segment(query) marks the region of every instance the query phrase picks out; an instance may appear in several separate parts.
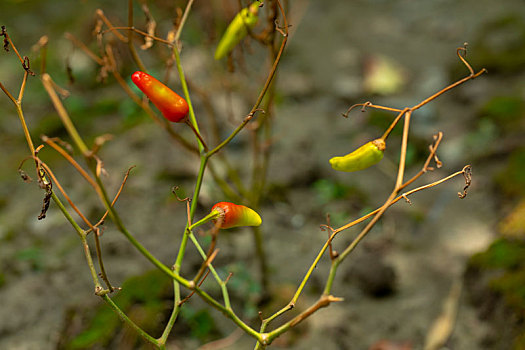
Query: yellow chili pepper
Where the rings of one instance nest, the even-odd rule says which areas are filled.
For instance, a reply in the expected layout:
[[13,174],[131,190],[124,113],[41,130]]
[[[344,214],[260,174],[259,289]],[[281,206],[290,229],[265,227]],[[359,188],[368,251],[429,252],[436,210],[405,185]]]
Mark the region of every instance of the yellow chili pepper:
[[354,151],[344,156],[340,156],[334,157],[329,160],[332,167],[335,170],[347,172],[352,172],[362,170],[378,163],[383,157],[384,151],[386,147],[384,140],[380,138],[369,142],[360,147]]

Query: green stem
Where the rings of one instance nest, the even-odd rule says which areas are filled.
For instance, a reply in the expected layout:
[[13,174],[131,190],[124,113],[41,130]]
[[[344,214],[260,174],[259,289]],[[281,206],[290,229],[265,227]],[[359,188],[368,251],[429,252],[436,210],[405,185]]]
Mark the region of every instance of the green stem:
[[[184,95],[189,107],[189,118],[188,122],[197,140],[199,147],[199,152],[201,153],[199,170],[190,207],[189,220],[191,223],[196,209],[206,167],[208,158],[202,155],[203,151],[208,149],[202,140],[196,119],[188,87],[182,67],[178,47],[178,41],[182,27],[189,12],[191,7],[192,1],[190,0],[186,8],[183,21],[177,33],[177,39],[174,46],[173,51],[180,80]],[[174,288],[174,308],[161,337],[161,343],[164,344],[168,337],[174,325],[180,309],[181,294],[179,281],[174,280],[173,286]],[[186,234],[189,227],[187,223],[179,248],[176,260],[172,267],[176,274],[180,273],[182,261],[184,257],[188,239],[188,234]],[[216,307],[223,306],[219,304],[215,305],[210,301],[216,302],[210,298],[210,300],[205,300]],[[196,290],[198,294],[200,293]]]
[[124,225],[120,217],[111,205],[111,201],[109,199],[104,186],[99,176],[95,175],[96,182],[99,186],[103,201],[107,209],[112,220],[115,224],[118,229],[138,251],[150,261],[154,265],[163,272],[165,273],[187,288],[192,288],[188,280],[182,278],[179,274],[174,272],[156,258],[139,242],[134,238]]
[[211,151],[207,153],[207,156],[210,157],[215,153],[219,151],[233,139],[244,127],[251,119],[259,107],[276,73],[278,65],[287,42],[288,36],[288,27],[286,18],[283,12],[284,26],[286,35],[284,36],[280,47],[264,85],[260,92],[258,97],[252,109],[248,115],[238,127],[234,130],[230,136]]
[[[173,284],[174,292],[174,309],[163,332],[162,339],[167,339],[174,325],[179,312],[180,312],[180,306],[181,298],[180,285],[178,281],[174,280]],[[201,155],[201,159],[199,171],[196,182],[190,208],[190,221],[193,216],[197,206],[198,197],[200,192],[207,163],[207,158]],[[174,273],[179,274],[180,272],[182,261],[184,257],[188,239],[188,234],[186,234],[189,227],[187,224],[182,237],[176,260],[172,267]],[[223,306],[217,303],[221,307]]]
[[174,325],[177,319],[181,306],[179,302],[181,299],[180,292],[180,288],[175,288],[174,291],[174,304],[172,312],[163,332],[161,336],[158,340],[160,345],[161,344],[165,344]]
[[342,260],[336,259],[332,261],[332,262],[328,277],[326,282],[324,291],[323,292],[324,295],[328,295],[332,289],[336,274],[338,266]]
[[185,98],[188,104],[189,108],[189,121],[193,126],[194,131],[199,147],[200,152],[203,152],[205,149],[205,145],[201,142],[202,138],[195,115],[193,106],[191,100],[187,83],[185,77],[180,58],[180,54],[177,47],[178,45],[176,44],[173,49],[174,54],[177,68],[178,72]]
[[26,142],[28,145],[30,152],[31,155],[34,155],[35,150],[33,142],[26,123],[22,108],[20,102],[15,102],[16,109],[19,119],[21,123],[25,138],[26,138]]
[[158,348],[160,343],[154,338],[147,333],[140,327],[131,320],[113,301],[106,293],[102,298],[113,310],[119,317],[122,321],[132,328],[146,341],[150,343]]
[[268,276],[268,264],[265,251],[264,246],[263,234],[259,226],[254,226],[252,229],[255,245],[256,255],[259,262],[259,266],[262,291],[263,291],[263,295],[268,293],[268,283],[269,285]]
[[[74,220],[58,197],[56,196],[55,192],[51,190],[51,197],[68,222],[70,223],[77,233],[82,242],[86,259],[95,287],[95,291],[99,292],[103,289],[99,281],[98,277],[89,249],[85,233],[79,225]],[[35,150],[29,130],[27,126],[21,104],[22,98],[22,91],[21,89],[20,99],[17,101],[13,99],[12,100],[15,105],[17,112],[31,155],[35,155]],[[37,162],[37,172],[40,171]],[[54,90],[52,90],[53,94]]]
[[81,240],[84,249],[84,253],[95,287],[95,291],[98,292],[102,290],[94,264],[91,255],[84,231],[82,229],[75,221],[69,213],[63,204],[52,190],[51,196],[53,200],[66,219],[72,226],[79,236]]
[[[226,283],[222,280],[212,264],[209,264],[208,267],[210,271],[220,286],[223,294],[225,305],[226,308],[230,309],[231,307],[229,296],[229,294],[226,287]],[[188,234],[193,243],[204,261],[206,261],[207,257],[206,253],[204,251],[200,245],[200,244],[192,232]]]
[[325,243],[309,268],[292,299],[290,303],[294,305],[297,301],[305,286],[311,275],[331,242],[331,238],[325,242]]
[[[134,246],[149,260],[158,268],[167,275],[174,279],[176,289],[174,290],[180,302],[180,294],[177,290],[182,285],[188,289],[193,290],[206,302],[220,311],[235,322],[238,326],[257,339],[259,339],[259,333],[251,328],[243,322],[235,315],[231,309],[224,306],[219,303],[208,294],[196,286],[191,282],[181,277],[177,271],[173,271],[164,265],[159,261],[132,236],[122,224],[121,220],[111,206],[107,206],[110,215],[119,229]],[[164,331],[167,337],[171,329]],[[174,320],[167,325],[174,325]],[[195,206],[192,206],[192,211],[195,211]],[[186,233],[183,237],[188,237]],[[100,180],[97,176],[97,181],[101,181]],[[199,185],[196,190],[200,189]]]
[[[263,321],[261,326],[260,333],[264,332],[268,324],[273,320],[284,313],[288,311],[294,307],[308,281],[320,260],[330,245],[330,244],[335,236],[334,232],[330,237],[325,243],[312,263],[307,271],[290,302],[284,307]],[[337,259],[332,262],[334,263]]]
[[[203,178],[208,158],[201,156],[201,161],[198,175],[191,203],[190,210],[190,221],[193,216],[197,206],[197,201],[200,191],[201,185],[202,187]],[[184,234],[182,238],[177,257],[175,262],[173,268],[176,273],[180,272],[182,261],[184,257],[188,239],[188,235]],[[188,228],[187,224],[184,232],[187,232]]]
[[98,229],[94,230],[93,231],[93,235],[95,243],[95,247],[97,254],[99,267],[100,269],[100,275],[105,284],[109,291],[109,292],[113,292],[114,290],[113,286],[111,284],[107,275],[102,257],[102,251],[100,243],[99,233]]
[[180,37],[190,11],[194,0],[189,0],[187,4],[182,18],[179,24],[179,26],[176,33],[174,41],[177,42],[179,41]]
[[210,162],[208,165],[208,168],[211,175],[217,186],[219,186],[224,195],[230,200],[234,202],[241,202],[241,198],[235,191],[231,185],[218,175],[214,167],[213,168],[213,163]]
[[206,157],[210,158],[213,155],[219,151],[231,141],[245,126],[251,119],[251,116],[247,116],[243,121],[226,139],[213,149],[206,154]]

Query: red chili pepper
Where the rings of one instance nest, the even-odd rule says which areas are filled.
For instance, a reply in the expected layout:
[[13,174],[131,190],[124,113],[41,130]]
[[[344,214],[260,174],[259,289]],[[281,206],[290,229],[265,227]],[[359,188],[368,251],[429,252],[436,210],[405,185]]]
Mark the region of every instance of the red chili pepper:
[[261,217],[252,209],[242,205],[238,205],[228,202],[219,202],[212,207],[212,212],[218,212],[222,221],[220,228],[226,229],[234,227],[245,226],[257,226],[261,225],[262,221]]
[[187,102],[175,92],[158,80],[150,75],[141,71],[137,71],[132,74],[131,78],[134,83],[150,100],[161,112],[165,118],[173,122],[184,122],[189,110]]

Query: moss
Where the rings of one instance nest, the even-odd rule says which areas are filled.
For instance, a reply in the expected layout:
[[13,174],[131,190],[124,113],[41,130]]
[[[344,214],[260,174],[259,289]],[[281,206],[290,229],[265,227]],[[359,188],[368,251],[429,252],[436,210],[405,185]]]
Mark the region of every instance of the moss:
[[525,238],[525,199],[523,199],[499,222],[498,227],[502,235],[508,238]]
[[[171,280],[158,270],[155,270],[138,276],[131,277],[122,284],[122,290],[112,297],[114,302],[136,323],[143,329],[151,334],[159,331],[154,328],[158,323],[158,318],[164,308],[164,304],[163,299],[169,296],[169,292],[171,284]],[[89,318],[82,330],[71,339],[65,347],[67,349],[89,349],[99,347],[108,347],[111,343],[123,325],[117,315],[105,304],[101,304]]]
[[193,308],[191,305],[187,304],[181,310],[181,314],[190,330],[190,334],[192,338],[198,339],[202,342],[207,342],[211,340],[218,335],[217,329],[215,323],[207,308],[197,309]]
[[524,349],[525,339],[525,242],[521,241],[504,239],[496,239],[486,251],[475,255],[469,260],[469,265],[484,271],[489,278],[487,285],[490,290],[500,296],[504,303],[511,311],[515,322],[513,334],[515,334],[513,349]]
[[495,177],[495,181],[507,195],[521,196],[525,196],[525,146],[512,152],[509,157],[507,164]]
[[102,346],[109,343],[120,324],[118,317],[108,308],[99,308],[93,317],[93,318],[89,327],[75,337],[66,347],[68,349],[85,349],[97,346],[95,345]]
[[27,262],[30,267],[34,271],[40,271],[44,269],[44,264],[42,248],[41,248],[38,243],[34,245],[20,250],[16,254],[16,258],[18,261]]
[[469,58],[473,67],[485,67],[491,72],[511,73],[519,71],[525,64],[525,47],[522,42],[525,42],[525,23],[522,17],[517,15],[512,15],[500,18],[490,23],[487,23],[479,33],[477,38],[472,43],[471,52],[475,53]]
[[[154,270],[128,279],[122,284],[122,290],[112,297],[113,301],[124,311],[131,320],[152,336],[160,336],[164,322],[159,322],[159,319],[167,318],[171,310],[167,307],[172,301],[172,281],[158,270]],[[79,349],[114,348],[120,336],[126,337],[126,341],[131,344],[131,348],[142,348],[138,345],[140,338],[135,332],[127,333],[126,328],[119,318],[105,303],[101,303],[87,319],[79,332],[69,339],[62,348],[67,349]],[[174,327],[184,329],[184,333],[203,342],[222,336],[216,326],[214,319],[207,309],[197,309],[187,302],[181,310],[181,316]],[[67,328],[64,333],[68,332]]]
[[523,123],[525,114],[525,102],[518,96],[495,96],[485,103],[480,112],[481,118],[487,118],[494,123],[497,127],[506,131],[513,131]]
[[525,267],[525,243],[517,241],[515,242],[504,239],[498,239],[492,243],[488,249],[484,252],[476,254],[471,258],[470,263],[483,269],[514,269],[521,266]]
[[[365,110],[369,113],[368,118],[368,124],[377,127],[379,132],[383,132],[389,127],[396,117],[396,113],[388,112],[380,110],[368,108],[370,109]],[[396,125],[391,134],[392,135],[401,136],[403,128],[403,123],[401,122]]]
[[506,303],[518,311],[521,316],[525,315],[525,268],[523,267],[516,271],[507,271],[501,276],[493,279],[490,283],[490,287],[496,291],[500,292],[504,296]]
[[320,202],[324,204],[328,203],[334,200],[339,199],[345,198],[350,189],[346,186],[339,182],[329,179],[321,179],[314,182],[313,187],[315,191]]
[[520,350],[525,349],[525,332],[524,332],[518,336],[515,340],[514,345],[514,349],[512,350]]
[[132,277],[126,280],[122,285],[122,291],[118,295],[119,300],[128,299],[135,302],[145,302],[152,299],[152,297],[161,297],[169,286],[170,279],[164,274],[158,270],[154,270],[141,275]]

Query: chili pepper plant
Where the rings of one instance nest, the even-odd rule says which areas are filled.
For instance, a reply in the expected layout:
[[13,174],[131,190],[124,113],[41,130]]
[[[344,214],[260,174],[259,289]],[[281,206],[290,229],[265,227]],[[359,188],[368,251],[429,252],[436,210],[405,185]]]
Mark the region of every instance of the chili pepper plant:
[[[40,68],[30,66],[30,59],[18,51],[9,28],[1,27],[5,51],[1,60],[14,58],[20,61],[21,86],[16,97],[13,90],[0,82],[0,87],[12,106],[16,110],[29,151],[19,170],[24,181],[31,179],[24,169],[34,167],[38,185],[45,194],[39,219],[44,219],[48,210],[59,210],[78,237],[93,283],[95,294],[147,343],[156,348],[164,349],[183,308],[195,298],[200,298],[253,339],[255,349],[264,349],[278,337],[334,302],[343,302],[334,288],[338,269],[390,207],[401,200],[408,201],[411,194],[436,186],[455,177],[464,177],[465,185],[458,197],[465,197],[471,181],[471,167],[467,165],[434,182],[415,185],[426,173],[442,166],[437,154],[443,135],[439,130],[429,142],[428,155],[419,172],[408,179],[405,175],[406,157],[412,118],[418,110],[446,92],[483,74],[486,70],[474,71],[465,58],[466,47],[457,48],[457,55],[466,68],[466,76],[410,107],[388,107],[369,102],[354,104],[344,114],[345,118],[354,108],[382,110],[393,113],[390,127],[363,146],[354,145],[356,150],[343,149],[330,162],[335,171],[363,171],[381,161],[384,152],[392,152],[398,145],[388,143],[390,132],[400,122],[403,126],[396,180],[391,191],[377,208],[360,217],[347,219],[347,223],[340,227],[321,225],[329,234],[323,246],[311,253],[311,265],[303,267],[305,274],[299,280],[292,298],[278,309],[260,314],[260,320],[243,320],[233,308],[227,281],[236,276],[219,274],[214,259],[220,255],[220,231],[231,227],[244,226],[251,228],[263,293],[270,299],[268,264],[265,252],[265,214],[261,202],[266,186],[269,160],[271,155],[272,127],[274,119],[282,117],[274,114],[275,85],[279,65],[289,37],[287,14],[280,0],[256,1],[241,8],[222,38],[215,40],[217,64],[243,72],[243,61],[240,46],[248,44],[268,51],[267,70],[251,106],[224,138],[218,132],[205,135],[201,130],[207,122],[212,130],[216,125],[214,106],[206,105],[209,96],[186,73],[180,59],[185,52],[185,42],[181,39],[187,19],[192,16],[193,0],[189,0],[177,18],[164,20],[174,24],[169,31],[160,33],[146,5],[142,8],[147,20],[144,26],[135,25],[134,0],[128,0],[127,25],[118,27],[107,17],[102,9],[97,10],[94,43],[85,43],[67,32],[66,38],[99,66],[99,78],[119,84],[128,97],[165,132],[165,136],[174,142],[173,149],[185,149],[187,156],[200,160],[190,198],[179,198],[177,188],[172,191],[183,204],[178,207],[186,213],[186,221],[172,224],[180,239],[178,248],[174,247],[171,266],[163,263],[138,240],[115,206],[132,174],[131,167],[126,173],[116,194],[109,193],[102,175],[105,171],[99,152],[107,137],[97,138],[89,144],[76,126],[75,115],[70,115],[62,102],[64,91],[47,71],[45,60],[47,36],[40,39]],[[170,315],[161,334],[150,334],[142,328],[114,302],[113,297],[120,290],[110,281],[111,267],[104,264],[104,237],[101,230],[108,221],[154,266],[173,281],[173,301]],[[29,84],[32,89],[45,89],[75,149],[73,155],[68,151],[64,141],[55,137],[42,136],[37,145],[25,117],[23,105],[24,93]],[[42,155],[44,150],[56,152],[77,171],[78,176],[99,200],[105,212],[100,218],[81,211],[80,199],[74,199]],[[305,287],[321,259],[329,259],[330,266],[322,291],[316,301],[298,312],[293,309],[301,300]],[[242,134],[250,135],[251,170],[247,175],[238,171],[247,165],[234,165],[229,157],[229,145]],[[209,173],[214,186],[222,193],[215,206],[207,208],[208,215],[196,216],[205,173]],[[188,254],[194,254],[193,245],[203,261],[193,276],[181,272]],[[335,251],[333,245],[342,243],[336,239],[352,229],[359,232],[349,243]],[[212,295],[202,284],[205,278],[214,279],[220,290],[220,296]],[[196,114],[194,106],[196,95],[212,117],[208,118]],[[145,62],[164,64],[165,76],[156,76]],[[212,238],[205,247],[201,237],[196,234],[197,227],[204,228]],[[132,65],[135,73],[123,71],[121,65]],[[173,70],[177,72],[177,84],[168,78]],[[191,129],[192,140],[182,131],[185,125]],[[227,174],[216,172],[218,166],[228,169]],[[291,318],[283,322],[283,314],[292,314]],[[129,55],[116,55],[124,48]],[[357,224],[365,222],[365,226],[359,230]]]

